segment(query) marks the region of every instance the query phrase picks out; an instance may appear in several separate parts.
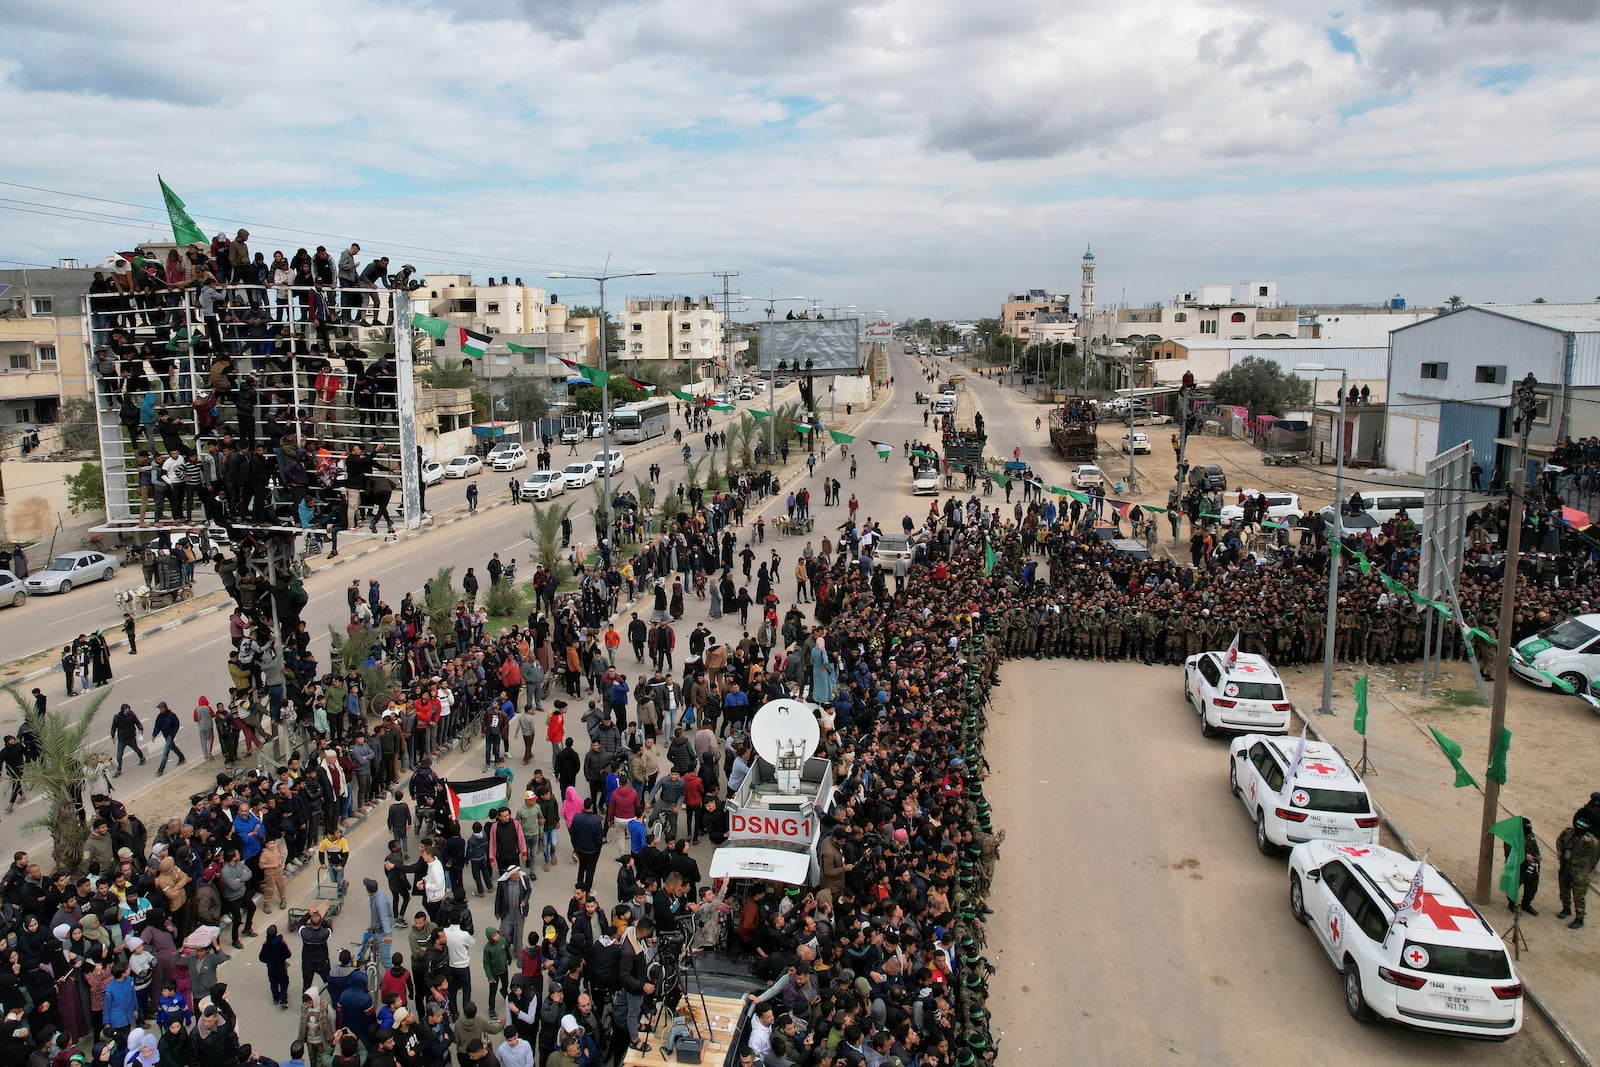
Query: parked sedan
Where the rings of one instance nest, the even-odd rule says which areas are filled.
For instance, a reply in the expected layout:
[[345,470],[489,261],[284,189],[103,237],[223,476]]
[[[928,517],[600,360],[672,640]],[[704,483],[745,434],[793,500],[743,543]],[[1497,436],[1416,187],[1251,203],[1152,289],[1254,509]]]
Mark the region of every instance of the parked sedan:
[[26,601],[27,593],[24,580],[20,579],[10,570],[0,570],[0,606],[7,605],[20,606]]
[[481,473],[483,466],[482,460],[477,455],[465,455],[452,458],[445,466],[444,471],[445,477],[451,479],[463,478]]
[[445,470],[443,465],[432,459],[421,464],[420,473],[421,481],[424,486],[431,486],[442,482],[445,476]]
[[1094,485],[1103,485],[1105,478],[1099,468],[1093,465],[1080,465],[1072,471],[1071,479],[1074,487],[1081,489]]
[[1130,432],[1123,435],[1120,448],[1123,453],[1139,454],[1151,454],[1152,449],[1149,436],[1142,432]]
[[594,482],[598,476],[594,462],[574,462],[566,465],[561,472],[565,480],[566,488],[571,489],[581,488]]
[[31,575],[26,580],[26,591],[30,594],[70,592],[74,586],[111,578],[119,566],[115,559],[99,551],[84,550],[65,553],[55,558],[43,569]]
[[536,471],[527,477],[522,486],[522,496],[535,500],[545,500],[564,493],[566,487],[562,471]]

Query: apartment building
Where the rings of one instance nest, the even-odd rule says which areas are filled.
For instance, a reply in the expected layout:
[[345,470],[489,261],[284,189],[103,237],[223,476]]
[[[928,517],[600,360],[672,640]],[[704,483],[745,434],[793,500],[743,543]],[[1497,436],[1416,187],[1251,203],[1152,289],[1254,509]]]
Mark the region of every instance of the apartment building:
[[89,395],[82,320],[82,301],[93,278],[93,269],[65,267],[35,270],[0,270],[0,435],[18,428],[56,422],[64,400]]
[[1068,314],[1070,299],[1067,295],[1053,295],[1042,289],[1031,289],[1024,293],[1009,295],[1002,303],[1000,315],[1003,334],[1031,343],[1034,321],[1044,316],[1060,316]]
[[616,321],[623,346],[611,356],[614,360],[692,362],[698,367],[721,357],[723,316],[712,296],[651,297],[629,299]]

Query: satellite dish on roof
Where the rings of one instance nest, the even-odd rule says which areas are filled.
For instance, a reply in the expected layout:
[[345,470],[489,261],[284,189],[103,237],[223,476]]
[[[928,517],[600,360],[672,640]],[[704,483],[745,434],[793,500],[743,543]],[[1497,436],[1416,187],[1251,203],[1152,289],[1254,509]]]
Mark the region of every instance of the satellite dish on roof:
[[765,703],[756,713],[749,727],[750,738],[758,754],[777,771],[779,788],[785,792],[798,792],[801,769],[805,761],[816,751],[821,739],[821,731],[814,704],[785,697]]

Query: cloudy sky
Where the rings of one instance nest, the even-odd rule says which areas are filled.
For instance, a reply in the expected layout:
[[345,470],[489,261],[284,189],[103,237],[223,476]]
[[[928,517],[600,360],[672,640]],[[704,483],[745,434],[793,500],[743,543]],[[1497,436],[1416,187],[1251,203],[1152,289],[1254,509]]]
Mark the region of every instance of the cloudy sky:
[[[0,103],[12,148],[0,172],[0,260],[47,265],[170,234],[159,211],[158,170],[209,231],[248,225],[257,251],[350,240],[426,269],[541,278],[545,271],[654,268],[662,275],[631,291],[711,292],[711,271],[732,270],[753,314],[770,294],[934,318],[995,314],[1006,292],[1040,286],[1077,294],[1079,256],[1092,243],[1099,262],[1098,303],[1153,301],[1202,283],[1276,278],[1288,301],[1466,300],[1595,299],[1593,220],[1600,215],[1600,5],[1593,0],[1371,0],[1348,7],[1295,0],[1001,0],[459,0],[134,4],[9,0],[0,45]],[[593,300],[580,283],[549,283],[571,301]]]

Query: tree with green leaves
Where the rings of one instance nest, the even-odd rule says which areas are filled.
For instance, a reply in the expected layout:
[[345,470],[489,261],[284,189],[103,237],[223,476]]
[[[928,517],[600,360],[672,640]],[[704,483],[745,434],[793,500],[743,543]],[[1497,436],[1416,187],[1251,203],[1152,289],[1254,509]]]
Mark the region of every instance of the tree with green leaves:
[[[636,402],[645,398],[645,393],[622,375],[614,375],[608,380],[607,391],[611,394],[611,407]],[[598,386],[589,385],[578,388],[572,395],[573,404],[579,411],[596,412],[602,411],[602,392]]]
[[86,512],[102,512],[106,509],[102,467],[97,463],[88,462],[82,465],[76,473],[65,475],[64,482],[66,486],[69,511],[74,514]]
[[362,709],[365,714],[375,714],[400,695],[400,689],[393,675],[381,659],[372,667],[365,666],[366,660],[376,652],[389,628],[362,627],[349,634],[330,626],[330,663],[333,673],[341,676],[352,669],[356,671],[362,687]]
[[1453,294],[1447,298],[1446,304],[1449,309],[1453,311],[1460,309],[1464,302],[1462,297],[1458,295]]
[[472,388],[478,384],[479,377],[470,360],[463,360],[461,365],[433,364],[422,368],[419,376],[425,386],[436,389],[453,389]]
[[987,317],[978,320],[975,326],[975,333],[978,341],[984,349],[992,348],[997,339],[1003,336],[1003,324],[999,318]]
[[511,421],[527,424],[534,423],[546,416],[549,410],[549,401],[544,383],[534,377],[514,372],[502,379],[496,379],[494,384],[497,398],[503,405]]
[[113,693],[109,687],[96,690],[85,707],[74,716],[61,712],[39,716],[30,700],[13,687],[5,687],[39,740],[39,758],[23,765],[22,784],[44,801],[45,812],[27,826],[45,831],[51,836],[53,868],[56,872],[77,872],[82,864],[82,851],[89,832],[84,810],[85,794],[99,755],[91,750],[90,729],[101,708]]
[[92,402],[82,397],[75,397],[66,400],[62,405],[58,422],[62,440],[62,447],[68,451],[96,452],[99,446],[96,414]]
[[1215,377],[1211,389],[1212,398],[1219,404],[1243,406],[1254,415],[1266,414],[1282,415],[1287,409],[1308,403],[1311,396],[1311,382],[1287,373],[1275,362],[1257,357],[1248,357]]
[[437,641],[443,644],[453,641],[453,632],[455,608],[461,596],[453,585],[453,567],[440,567],[428,584],[422,607],[428,619],[430,629]]
[[524,537],[532,543],[531,560],[559,579],[563,556],[561,541],[562,524],[570,512],[572,505],[562,505],[547,503],[533,505],[533,526],[524,532]]
[[692,459],[685,463],[685,483],[690,490],[701,486],[701,467],[703,460],[703,459]]

